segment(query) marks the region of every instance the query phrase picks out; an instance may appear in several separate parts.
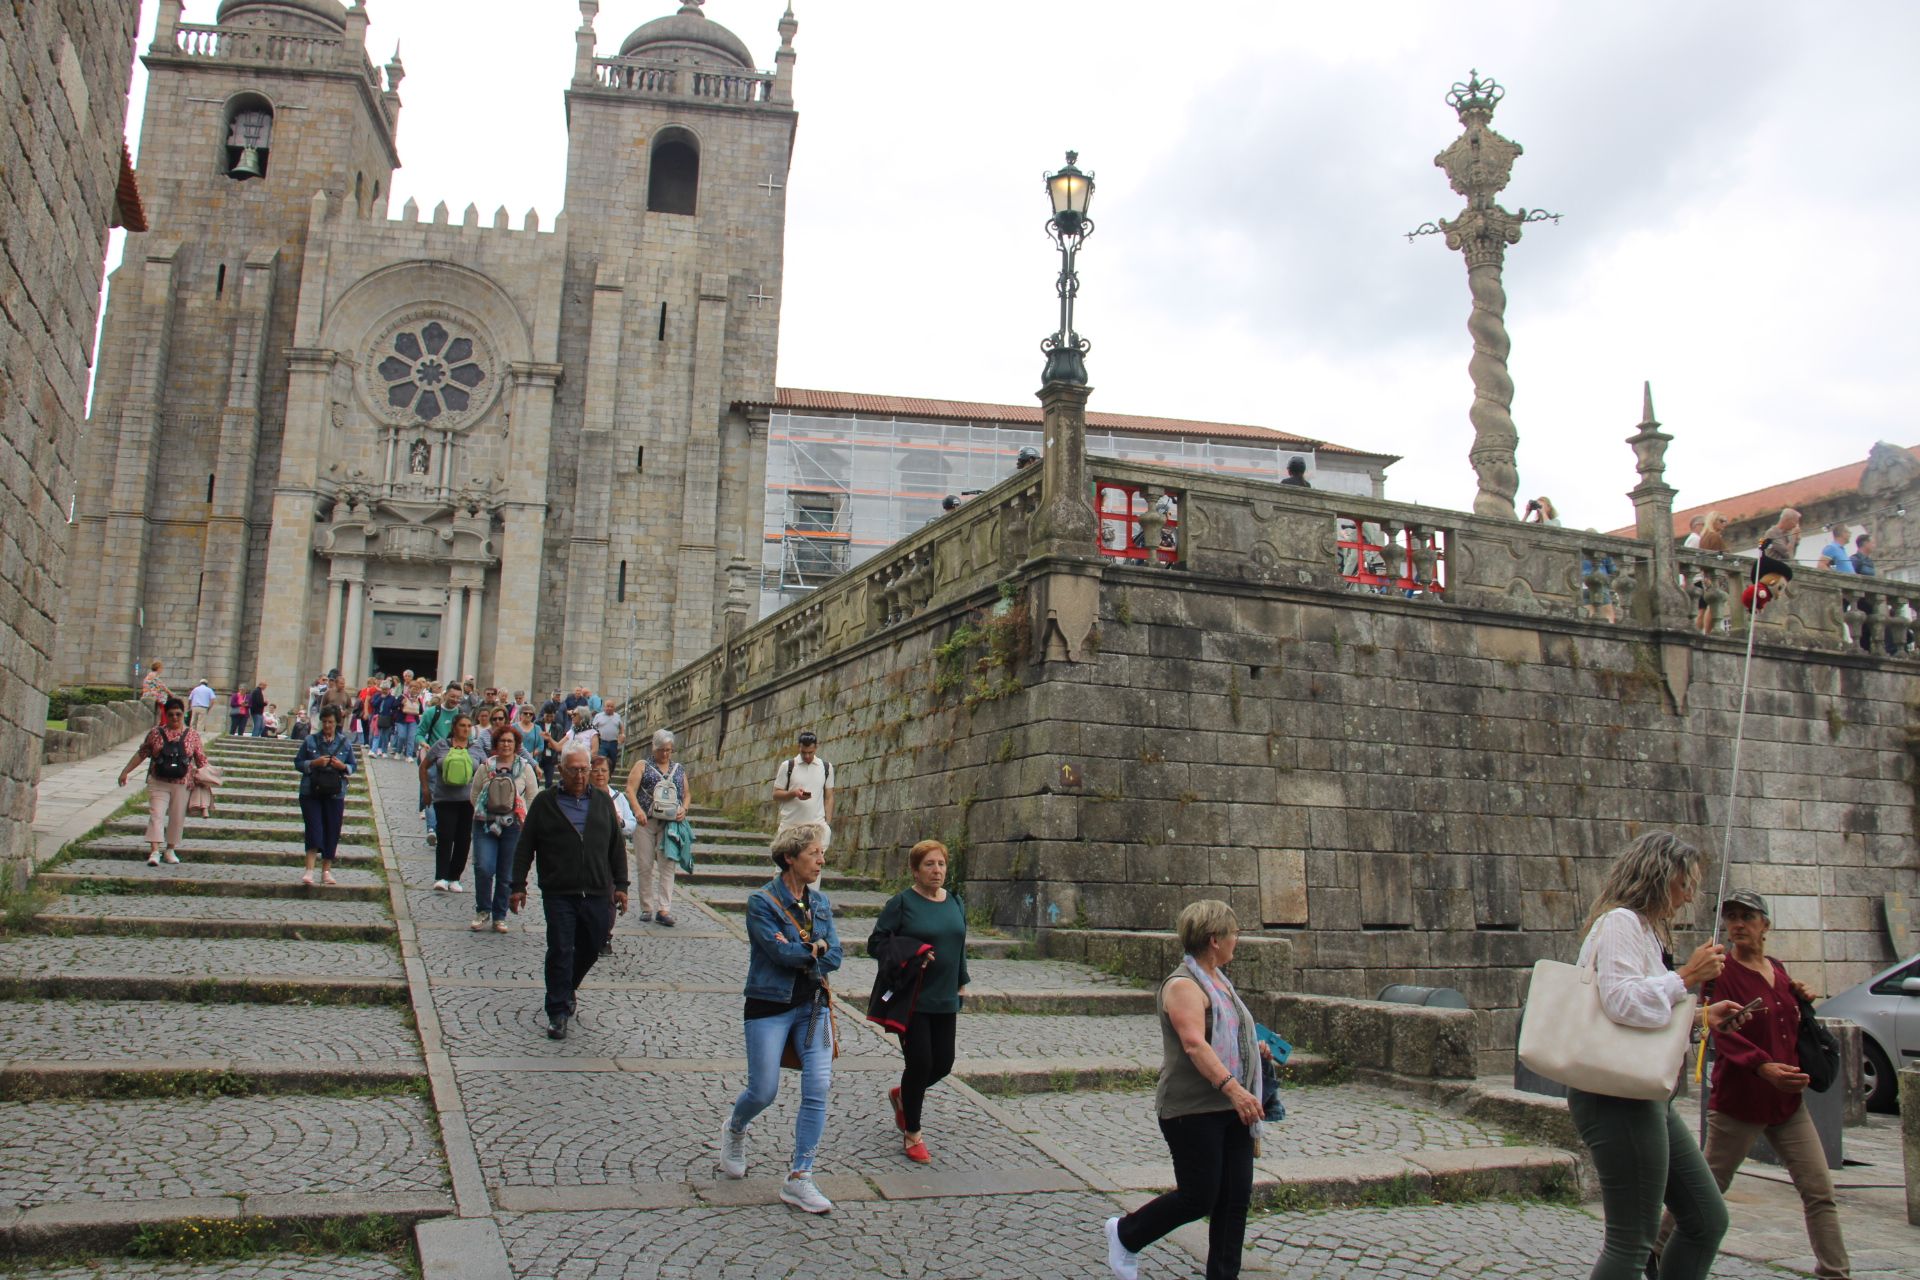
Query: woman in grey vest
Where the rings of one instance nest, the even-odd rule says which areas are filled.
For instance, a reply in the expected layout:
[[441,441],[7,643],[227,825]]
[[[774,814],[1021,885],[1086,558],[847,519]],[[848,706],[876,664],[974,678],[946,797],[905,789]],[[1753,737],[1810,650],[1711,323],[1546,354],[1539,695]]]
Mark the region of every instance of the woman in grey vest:
[[1262,1116],[1262,1060],[1257,1048],[1255,1021],[1224,972],[1237,946],[1237,920],[1229,904],[1218,900],[1201,900],[1183,909],[1176,926],[1185,954],[1182,966],[1161,983],[1157,1000],[1164,1053],[1154,1106],[1174,1165],[1176,1188],[1123,1217],[1108,1218],[1105,1225],[1109,1269],[1118,1280],[1137,1280],[1138,1251],[1177,1228],[1204,1216],[1210,1218],[1207,1280],[1231,1280],[1238,1276]]

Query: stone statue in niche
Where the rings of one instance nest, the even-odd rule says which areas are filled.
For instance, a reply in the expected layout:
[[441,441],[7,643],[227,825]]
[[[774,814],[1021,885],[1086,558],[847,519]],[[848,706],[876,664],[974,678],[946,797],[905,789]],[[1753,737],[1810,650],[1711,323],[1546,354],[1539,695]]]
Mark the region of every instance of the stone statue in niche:
[[410,475],[421,477],[428,475],[431,457],[431,447],[424,438],[416,438],[410,445],[408,455],[408,467]]

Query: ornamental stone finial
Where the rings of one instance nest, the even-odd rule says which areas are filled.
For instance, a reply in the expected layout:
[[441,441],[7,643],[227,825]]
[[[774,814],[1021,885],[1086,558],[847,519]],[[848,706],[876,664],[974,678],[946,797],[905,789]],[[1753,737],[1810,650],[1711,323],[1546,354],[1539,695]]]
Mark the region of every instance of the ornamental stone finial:
[[1524,224],[1560,216],[1539,210],[1506,211],[1495,199],[1510,181],[1513,164],[1524,148],[1490,128],[1491,117],[1506,91],[1490,78],[1482,80],[1475,69],[1467,82],[1454,84],[1445,99],[1456,111],[1464,133],[1435,157],[1434,164],[1446,171],[1451,188],[1468,202],[1457,217],[1427,223],[1408,234],[1409,241],[1423,234],[1441,234],[1449,248],[1465,256],[1473,305],[1468,325],[1475,349],[1468,368],[1476,393],[1469,416],[1475,433],[1469,456],[1480,483],[1473,507],[1476,514],[1512,518],[1518,484],[1516,460],[1517,432],[1510,411],[1514,388],[1506,365],[1511,343],[1504,324],[1506,297],[1502,277],[1506,246],[1519,242]]

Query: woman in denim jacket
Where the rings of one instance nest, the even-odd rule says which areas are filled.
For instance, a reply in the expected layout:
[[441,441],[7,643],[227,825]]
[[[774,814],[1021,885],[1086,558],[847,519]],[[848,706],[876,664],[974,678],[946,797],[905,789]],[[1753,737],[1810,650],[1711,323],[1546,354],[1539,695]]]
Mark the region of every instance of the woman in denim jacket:
[[834,1050],[827,977],[841,966],[842,952],[827,898],[813,887],[824,867],[823,830],[815,824],[800,824],[778,834],[770,849],[772,859],[782,872],[748,899],[747,926],[751,943],[744,1012],[749,1082],[736,1101],[721,1136],[721,1171],[730,1178],[746,1177],[747,1127],[777,1096],[783,1050],[791,1045],[801,1060],[801,1095],[790,1174],[781,1187],[781,1200],[808,1213],[827,1213],[833,1206],[812,1181],[813,1162],[824,1129]]

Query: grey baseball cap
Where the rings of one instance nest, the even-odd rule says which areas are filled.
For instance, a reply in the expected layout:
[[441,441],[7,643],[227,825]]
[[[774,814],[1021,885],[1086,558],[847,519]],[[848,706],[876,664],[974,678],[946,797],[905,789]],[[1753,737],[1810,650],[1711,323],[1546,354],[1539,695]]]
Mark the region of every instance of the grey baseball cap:
[[1726,895],[1721,904],[1722,914],[1731,906],[1739,906],[1756,912],[1764,918],[1770,920],[1770,911],[1765,899],[1755,892],[1748,890],[1737,890]]

